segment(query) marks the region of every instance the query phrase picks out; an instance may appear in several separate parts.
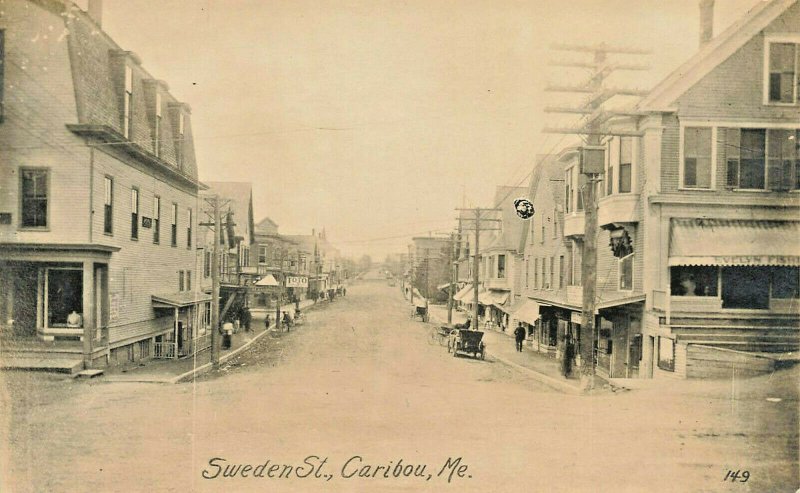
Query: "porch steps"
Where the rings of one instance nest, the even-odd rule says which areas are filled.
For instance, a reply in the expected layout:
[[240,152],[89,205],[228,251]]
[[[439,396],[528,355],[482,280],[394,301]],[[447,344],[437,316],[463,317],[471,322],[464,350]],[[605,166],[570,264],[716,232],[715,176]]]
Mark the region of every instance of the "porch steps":
[[75,375],[75,377],[93,378],[99,376],[101,376],[104,372],[103,370],[97,369],[87,369],[77,372]]
[[46,356],[42,357],[32,356],[11,356],[7,354],[3,354],[0,360],[0,368],[7,369],[37,371],[44,371],[62,373],[67,373],[73,375],[83,370],[84,365],[83,359],[65,358]]

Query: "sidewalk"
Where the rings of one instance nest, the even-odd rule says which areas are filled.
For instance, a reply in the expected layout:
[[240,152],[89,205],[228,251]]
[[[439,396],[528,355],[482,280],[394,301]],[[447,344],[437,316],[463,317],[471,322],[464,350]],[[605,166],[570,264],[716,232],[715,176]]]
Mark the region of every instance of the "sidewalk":
[[[534,379],[550,387],[562,392],[579,395],[584,395],[580,389],[580,381],[577,375],[568,379],[561,376],[560,362],[553,358],[548,357],[532,350],[527,345],[523,348],[523,352],[516,352],[514,335],[494,330],[484,330],[484,341],[486,342],[488,355],[508,365],[524,371]],[[431,320],[436,323],[444,323],[447,319],[447,306],[429,305]],[[466,313],[453,310],[453,323],[464,323],[466,319]]]
[[[137,382],[174,384],[211,369],[210,354],[210,349],[202,351],[193,357],[177,359],[151,359],[137,366],[106,369],[101,381],[110,382]],[[224,364],[228,360],[236,355],[267,334],[275,330],[275,309],[270,309],[271,323],[269,331],[263,326],[267,310],[263,309],[251,309],[252,317],[250,332],[241,328],[238,333],[233,335],[231,349],[220,349],[220,364]],[[313,300],[302,300],[299,304],[303,312],[315,306]],[[281,311],[290,310],[293,314],[294,306],[293,302],[282,306]],[[317,305],[323,305],[327,302],[318,302]]]

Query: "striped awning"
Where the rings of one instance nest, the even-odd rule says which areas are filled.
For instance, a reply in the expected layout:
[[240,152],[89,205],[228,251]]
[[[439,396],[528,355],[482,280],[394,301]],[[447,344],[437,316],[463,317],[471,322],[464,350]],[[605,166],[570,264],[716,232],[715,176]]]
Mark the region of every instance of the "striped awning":
[[454,300],[459,301],[464,301],[468,302],[471,298],[470,298],[473,292],[473,284],[468,284],[463,288],[454,296]]
[[688,265],[757,266],[773,265],[780,266],[800,266],[800,222],[794,221],[703,219],[697,218],[689,219],[672,218],[671,225],[669,251],[669,266]]

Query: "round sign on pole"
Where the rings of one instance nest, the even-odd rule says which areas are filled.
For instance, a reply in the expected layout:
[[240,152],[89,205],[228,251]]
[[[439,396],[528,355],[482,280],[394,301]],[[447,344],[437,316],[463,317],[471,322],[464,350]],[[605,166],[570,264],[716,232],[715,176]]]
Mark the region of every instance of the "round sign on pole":
[[516,213],[520,218],[524,219],[528,219],[532,217],[535,213],[533,204],[527,199],[523,198],[519,198],[514,201],[514,205]]

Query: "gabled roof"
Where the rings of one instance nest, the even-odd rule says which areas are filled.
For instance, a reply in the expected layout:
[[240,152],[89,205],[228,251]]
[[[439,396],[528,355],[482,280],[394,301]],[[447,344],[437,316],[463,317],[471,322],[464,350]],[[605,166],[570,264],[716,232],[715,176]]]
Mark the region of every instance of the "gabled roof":
[[252,194],[252,183],[248,182],[203,182],[210,188],[202,194],[208,196],[218,195],[223,199],[228,201],[228,206],[233,213],[235,226],[235,231],[237,236],[242,236],[252,245],[255,241],[254,237],[255,229],[253,219]]
[[279,225],[268,217],[264,217],[262,220],[255,224],[256,233],[261,234],[278,234]]
[[647,111],[672,111],[671,105],[683,94],[738,50],[799,0],[772,0],[760,2],[750,10],[747,14],[705,45],[691,58],[658,84],[637,104],[638,108]]
[[[554,155],[543,154],[536,156],[536,161],[526,193],[525,197],[533,203],[535,192],[542,177],[545,161],[554,161],[558,157]],[[526,243],[530,230],[531,220],[524,220],[519,230],[517,251],[524,252]]]

